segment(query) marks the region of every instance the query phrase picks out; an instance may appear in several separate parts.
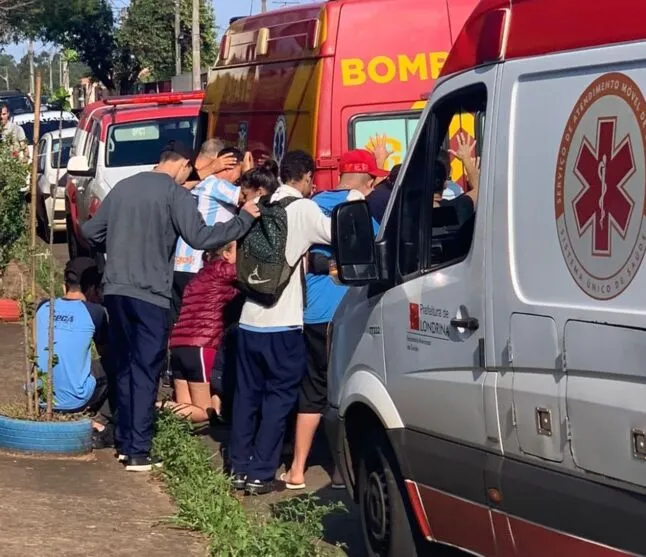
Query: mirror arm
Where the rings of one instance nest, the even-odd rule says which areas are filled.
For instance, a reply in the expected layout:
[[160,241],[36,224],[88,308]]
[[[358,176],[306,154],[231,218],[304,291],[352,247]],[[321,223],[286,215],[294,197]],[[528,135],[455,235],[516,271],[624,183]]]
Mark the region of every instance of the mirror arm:
[[375,242],[375,253],[377,261],[377,270],[380,282],[389,283],[391,279],[390,264],[389,258],[388,239],[384,239],[378,242]]

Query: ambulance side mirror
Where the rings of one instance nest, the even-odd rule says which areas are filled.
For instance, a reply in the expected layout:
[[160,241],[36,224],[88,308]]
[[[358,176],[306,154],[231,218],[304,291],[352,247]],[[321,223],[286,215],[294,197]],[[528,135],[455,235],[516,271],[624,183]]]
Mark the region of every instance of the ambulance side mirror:
[[367,202],[363,200],[343,203],[335,208],[332,215],[332,244],[335,256],[338,279],[344,284],[352,286],[362,286],[379,280],[378,266],[372,217]]

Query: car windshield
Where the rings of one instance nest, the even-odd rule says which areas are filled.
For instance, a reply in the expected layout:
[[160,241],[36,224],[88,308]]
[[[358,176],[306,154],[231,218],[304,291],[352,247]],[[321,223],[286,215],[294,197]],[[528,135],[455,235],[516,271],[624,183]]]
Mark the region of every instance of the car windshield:
[[149,165],[156,164],[159,160],[160,153],[169,142],[174,140],[182,143],[189,148],[193,147],[197,122],[197,117],[186,117],[182,118],[170,118],[110,126],[108,134],[106,161],[106,167],[119,167]]
[[66,168],[69,160],[71,145],[72,147],[73,138],[71,137],[69,138],[63,138],[62,141],[54,140],[52,144],[52,155],[51,159],[50,164],[52,168],[57,168],[58,162],[59,151],[61,151],[61,142],[62,144],[62,151],[60,154],[60,168]]
[[[59,119],[49,119],[47,120],[41,120],[40,125],[40,136],[50,132],[58,132],[60,121]],[[28,144],[33,144],[34,122],[32,121],[20,123],[20,125],[24,130]],[[74,120],[63,120],[62,125],[63,129],[71,128],[75,128],[78,123]]]
[[29,113],[34,113],[34,107],[32,101],[26,96],[10,96],[6,97],[0,97],[0,104],[7,104],[9,108],[11,114],[15,115]]

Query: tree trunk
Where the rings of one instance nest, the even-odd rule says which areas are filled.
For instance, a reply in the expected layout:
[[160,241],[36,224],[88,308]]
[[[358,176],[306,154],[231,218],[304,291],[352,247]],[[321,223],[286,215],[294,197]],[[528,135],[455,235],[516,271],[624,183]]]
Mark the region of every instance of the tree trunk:
[[20,277],[21,287],[22,313],[24,340],[24,353],[25,373],[27,389],[27,415],[31,418],[35,417],[34,414],[34,402],[29,387],[32,381],[32,373],[33,363],[31,360],[31,354],[29,337],[30,335],[28,302],[26,298],[26,294],[24,286],[24,279],[21,273]]
[[[31,194],[30,207],[30,303],[29,301],[31,330],[30,357],[31,361],[35,363],[36,332],[35,325],[35,321],[32,309],[35,302],[36,294],[36,231],[37,209],[37,176],[38,154],[38,145],[40,137],[40,112],[41,102],[42,76],[38,71],[35,78],[36,86],[36,92],[34,105],[33,150],[33,158],[32,162],[30,190]],[[38,375],[38,369],[36,365],[32,365],[34,381],[33,395],[34,399],[34,415],[37,416],[39,412]]]
[[[47,416],[50,420],[53,416],[53,402],[54,393],[53,391],[55,359],[54,348],[54,329],[55,279],[55,266],[50,263],[49,290],[49,299],[50,303],[49,310],[48,337],[48,370],[47,393]],[[56,177],[54,184],[50,187],[50,196],[52,200],[50,212],[48,216],[49,226],[49,252],[48,256],[53,259],[54,227],[55,206],[57,194],[58,184],[60,177],[60,171],[62,151],[63,107],[61,107],[58,140],[59,144],[57,160]]]

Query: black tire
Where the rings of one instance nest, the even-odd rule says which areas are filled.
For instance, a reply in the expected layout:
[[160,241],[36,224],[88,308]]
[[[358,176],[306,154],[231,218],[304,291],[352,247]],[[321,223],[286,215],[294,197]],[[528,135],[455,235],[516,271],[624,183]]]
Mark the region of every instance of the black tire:
[[80,246],[73,227],[69,211],[66,215],[66,234],[68,250],[68,253],[70,260],[79,257],[88,256],[89,254]]
[[408,509],[407,496],[406,491],[396,458],[385,433],[382,431],[373,433],[365,439],[360,456],[358,490],[361,522],[367,557],[419,557],[420,536],[416,534],[412,514]]
[[38,203],[39,204],[37,212],[37,233],[40,238],[45,242],[49,243],[50,235],[51,231],[49,225],[47,212],[44,201],[42,197],[40,197]]

